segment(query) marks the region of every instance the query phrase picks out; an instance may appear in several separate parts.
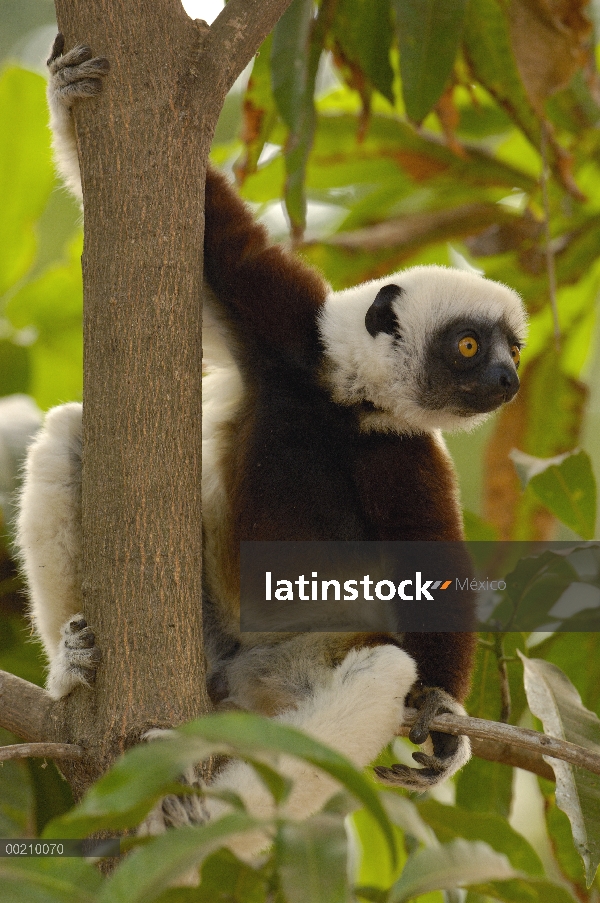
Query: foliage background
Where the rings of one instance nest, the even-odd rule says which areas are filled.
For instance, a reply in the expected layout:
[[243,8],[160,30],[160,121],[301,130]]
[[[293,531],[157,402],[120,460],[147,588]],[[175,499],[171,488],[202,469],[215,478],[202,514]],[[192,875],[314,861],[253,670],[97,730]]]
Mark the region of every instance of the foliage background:
[[[516,402],[475,433],[447,438],[459,471],[468,532],[473,539],[594,536],[595,486],[586,458],[561,502],[532,482],[523,492],[508,454],[513,447],[539,459],[585,449],[596,473],[600,472],[600,354],[596,315],[600,270],[600,88],[596,70],[598,5],[577,0],[469,0],[322,0],[315,19],[312,3],[296,0],[257,58],[251,74],[228,97],[214,142],[213,160],[236,174],[242,193],[278,239],[287,237],[337,288],[423,262],[473,267],[520,290],[531,312],[531,337],[523,356],[523,388]],[[40,64],[55,31],[49,0],[7,1],[0,51],[8,64],[0,83],[0,396],[30,395],[41,408],[81,397],[81,300],[79,211],[53,177]],[[468,844],[447,849],[461,866],[455,884],[467,881],[467,862],[488,857],[490,850],[467,845],[485,841],[530,878],[499,881],[472,877],[468,900],[599,900],[599,880],[588,890],[566,816],[556,806],[553,784],[476,759],[436,798],[393,810],[401,863],[394,866],[367,807],[353,817],[356,850],[363,850],[356,882],[378,889],[367,898],[383,899],[409,855],[419,877],[433,868],[423,857],[435,842]],[[205,899],[294,899],[295,887],[303,889],[299,899],[351,899],[346,884],[308,892],[301,880],[309,862],[320,877],[346,858],[335,854],[335,828],[320,822],[302,842],[281,830],[278,851],[261,872],[247,871],[228,854],[213,854],[204,864]],[[0,837],[35,836],[70,804],[68,789],[52,765],[6,763],[0,771]],[[496,720],[502,707],[500,673],[505,669],[512,694],[512,722],[530,724],[517,650],[527,651],[528,636],[508,633],[502,646],[482,645],[469,711]],[[17,579],[6,542],[0,564],[0,666],[41,683],[39,650],[27,643]],[[535,653],[568,673],[589,710],[600,712],[600,641],[597,634],[555,634],[535,647]],[[37,417],[29,402],[0,401],[0,489],[7,533],[17,462]],[[448,882],[449,860],[421,901],[464,899]],[[562,336],[557,347],[550,304],[553,266]],[[587,812],[592,847],[599,842],[598,800]],[[390,899],[417,899],[413,891],[396,887]],[[319,842],[328,854],[319,861]]]

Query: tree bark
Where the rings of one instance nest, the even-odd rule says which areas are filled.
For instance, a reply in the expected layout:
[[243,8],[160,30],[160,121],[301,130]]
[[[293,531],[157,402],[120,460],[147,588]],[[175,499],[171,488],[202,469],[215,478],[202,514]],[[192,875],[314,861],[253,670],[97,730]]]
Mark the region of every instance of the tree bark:
[[56,0],[58,22],[68,48],[83,41],[112,63],[102,96],[74,110],[85,205],[84,276],[84,451],[83,484],[84,613],[104,654],[94,691],[76,691],[58,705],[52,740],[82,745],[87,751],[85,759],[63,766],[77,796],[150,726],[172,726],[209,710],[205,689],[201,615],[201,309],[203,237],[203,190],[210,142],[227,90],[291,0],[232,0],[212,28],[189,19],[177,0],[98,0],[92,3]]

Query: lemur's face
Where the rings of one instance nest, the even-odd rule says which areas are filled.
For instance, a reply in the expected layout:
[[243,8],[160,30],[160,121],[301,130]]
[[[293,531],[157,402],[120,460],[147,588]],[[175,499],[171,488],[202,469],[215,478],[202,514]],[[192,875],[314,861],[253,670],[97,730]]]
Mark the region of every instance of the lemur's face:
[[520,298],[512,289],[470,272],[425,265],[396,273],[388,280],[382,279],[329,295],[319,322],[325,353],[325,376],[335,402],[360,406],[361,429],[408,432],[469,429],[481,422],[491,412],[512,399],[519,389],[518,364],[526,332],[526,314]]
[[520,359],[521,343],[504,321],[496,322],[480,318],[459,318],[434,332],[429,339],[424,354],[425,365],[418,381],[418,402],[422,407],[433,411],[442,409],[459,416],[469,417],[478,413],[488,413],[513,399],[519,388],[518,370]]

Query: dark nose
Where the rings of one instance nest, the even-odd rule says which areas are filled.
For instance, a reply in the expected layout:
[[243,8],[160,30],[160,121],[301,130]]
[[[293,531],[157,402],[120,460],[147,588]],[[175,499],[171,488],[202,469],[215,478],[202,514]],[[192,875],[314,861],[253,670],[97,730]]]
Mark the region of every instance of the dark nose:
[[504,394],[504,400],[508,403],[516,394],[520,385],[519,379],[515,369],[509,365],[503,363],[493,365],[488,372],[487,382],[491,389],[498,390]]

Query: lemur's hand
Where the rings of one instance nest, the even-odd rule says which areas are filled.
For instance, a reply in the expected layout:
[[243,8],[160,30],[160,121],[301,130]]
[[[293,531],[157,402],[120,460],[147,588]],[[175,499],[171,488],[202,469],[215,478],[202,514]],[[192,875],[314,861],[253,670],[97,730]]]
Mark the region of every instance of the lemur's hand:
[[79,44],[63,55],[64,45],[64,36],[59,32],[54,42],[50,57],[47,62],[50,76],[50,88],[55,98],[61,102],[65,107],[70,108],[77,100],[99,94],[102,89],[102,79],[109,72],[110,66],[108,59],[97,57],[93,57],[91,49],[85,45]]
[[465,715],[464,708],[450,695],[436,686],[424,688],[413,688],[407,698],[407,704],[417,709],[419,714],[409,734],[409,739],[414,743],[420,745],[430,738],[433,748],[433,754],[429,755],[422,752],[413,753],[413,757],[423,768],[417,769],[401,764],[395,764],[390,767],[378,766],[375,771],[380,780],[388,784],[402,786],[412,790],[422,792],[451,776],[463,766],[470,758],[471,750],[469,739],[465,736],[456,736],[430,730],[430,725],[437,715],[448,713]]
[[53,698],[60,698],[66,695],[78,685],[90,686],[95,683],[97,669],[102,657],[101,650],[95,645],[95,635],[81,614],[77,614],[65,623],[61,630],[61,640],[58,652],[52,662],[48,678],[48,691]]

